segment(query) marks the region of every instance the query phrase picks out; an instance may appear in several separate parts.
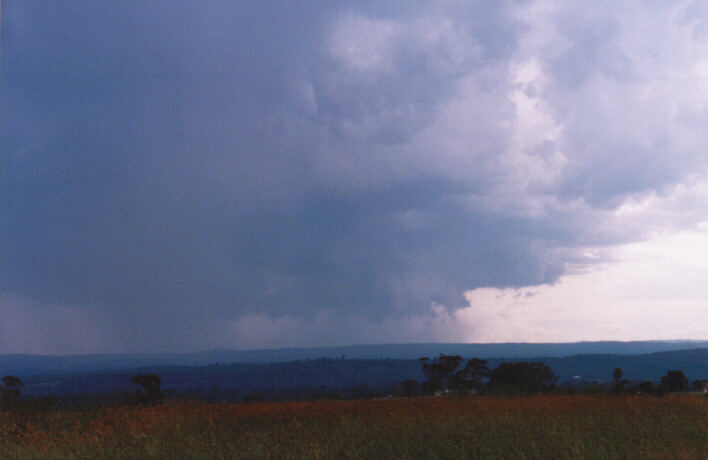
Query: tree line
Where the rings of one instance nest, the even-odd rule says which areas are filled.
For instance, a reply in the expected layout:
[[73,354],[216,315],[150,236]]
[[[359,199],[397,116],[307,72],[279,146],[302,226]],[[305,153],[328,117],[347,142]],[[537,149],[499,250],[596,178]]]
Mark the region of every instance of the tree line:
[[[420,392],[424,395],[438,395],[448,393],[479,393],[484,391],[497,392],[529,392],[547,391],[555,389],[558,378],[548,366],[541,362],[503,362],[493,370],[489,368],[488,361],[476,358],[469,359],[463,367],[464,359],[459,355],[442,355],[433,359],[426,357],[420,358],[423,373],[426,378],[420,385]],[[414,380],[410,379],[402,383],[403,393],[410,396],[418,392],[418,383]]]
[[[551,368],[542,362],[503,362],[491,370],[487,360],[473,358],[466,361],[459,355],[441,355],[436,358],[420,358],[424,380],[420,382],[414,379],[406,379],[395,389],[374,389],[361,384],[347,391],[335,388],[327,388],[323,385],[309,392],[291,394],[284,399],[363,399],[388,395],[408,396],[454,394],[525,394],[539,392],[574,391],[572,386],[559,387],[557,377]],[[695,380],[692,385],[681,370],[670,370],[655,383],[650,381],[632,382],[624,378],[622,368],[615,368],[610,385],[599,384],[584,391],[600,391],[621,394],[629,393],[662,395],[667,393],[687,391],[705,391],[708,387],[708,380]],[[129,378],[135,387],[133,392],[122,392],[117,402],[124,404],[135,404],[152,405],[162,403],[166,397],[161,387],[162,379],[155,374],[138,374]],[[49,395],[42,398],[22,396],[23,383],[18,377],[9,375],[0,379],[0,409],[10,409],[18,407],[49,407],[59,401],[56,396]],[[273,397],[252,389],[237,399],[243,402],[264,400]],[[191,397],[188,393],[181,397]]]
[[[439,395],[453,393],[523,394],[541,392],[559,391],[558,378],[550,367],[541,362],[503,362],[493,369],[489,368],[488,361],[476,358],[470,359],[462,366],[465,361],[460,355],[441,355],[437,358],[431,359],[427,357],[420,358],[423,373],[426,378],[420,385],[412,378],[401,382],[401,391],[405,396],[424,395]],[[625,378],[621,368],[615,368],[612,377],[612,384],[608,389],[615,394],[631,393],[638,394],[652,394],[661,395],[674,392],[697,391],[708,391],[708,380],[695,380],[691,386],[682,370],[668,370],[657,385],[650,381],[643,381],[630,386],[631,382]]]
[[[58,402],[57,398],[50,395],[40,399],[22,396],[22,389],[24,385],[20,378],[10,375],[0,378],[0,410],[5,410],[29,407],[34,408],[45,408],[50,407]],[[162,403],[166,397],[161,388],[162,379],[155,374],[138,374],[131,377],[130,380],[135,385],[135,389],[134,393],[127,393],[123,395],[123,402],[130,404],[153,405]]]

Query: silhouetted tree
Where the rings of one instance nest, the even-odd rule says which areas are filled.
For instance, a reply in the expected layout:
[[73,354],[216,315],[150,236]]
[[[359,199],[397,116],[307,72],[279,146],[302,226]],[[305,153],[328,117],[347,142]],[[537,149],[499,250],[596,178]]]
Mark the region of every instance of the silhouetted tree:
[[697,379],[692,382],[692,389],[695,391],[706,392],[706,388],[708,387],[708,380],[704,379]]
[[661,377],[661,381],[667,388],[669,392],[677,392],[686,391],[688,388],[688,380],[680,369],[674,371],[668,370],[666,375]]
[[438,391],[444,391],[448,389],[449,383],[453,377],[456,370],[463,361],[462,357],[458,355],[441,355],[433,360],[426,357],[420,359],[422,363],[422,369],[424,374],[428,379],[423,384],[424,393],[431,394]]
[[656,388],[653,382],[649,381],[644,381],[640,383],[635,387],[636,391],[641,394],[651,394],[656,392]]
[[156,374],[139,374],[131,377],[130,381],[141,386],[143,391],[142,393],[138,392],[138,402],[151,405],[160,403],[164,399],[164,395],[160,388],[162,381]]
[[490,376],[490,371],[486,360],[472,358],[466,363],[465,367],[458,371],[450,381],[450,387],[457,391],[469,392],[480,388],[484,380]]
[[16,388],[20,388],[24,386],[23,385],[22,381],[17,377],[13,376],[8,375],[10,376],[6,376],[1,379],[4,387],[8,389]]
[[402,394],[407,397],[412,397],[416,395],[418,390],[418,382],[413,379],[408,379],[401,382],[400,386]]
[[375,397],[375,390],[369,386],[365,384],[360,384],[348,390],[348,398],[353,399],[370,399]]
[[615,368],[613,375],[614,384],[613,391],[616,393],[620,393],[623,391],[626,384],[629,383],[629,380],[623,378],[623,372],[621,368]]
[[529,392],[542,391],[554,388],[558,378],[549,367],[542,362],[517,362],[515,363],[503,362],[498,367],[491,371],[490,378],[488,385],[492,388],[502,389],[505,388],[521,391]]
[[0,389],[0,408],[9,408],[18,404],[21,396],[21,389],[23,385],[22,381],[17,377],[8,375],[1,379],[3,385]]

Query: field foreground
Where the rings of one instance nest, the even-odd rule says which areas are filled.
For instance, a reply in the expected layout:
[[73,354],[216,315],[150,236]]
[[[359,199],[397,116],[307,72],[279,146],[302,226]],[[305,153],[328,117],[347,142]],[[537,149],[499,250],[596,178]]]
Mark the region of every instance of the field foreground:
[[708,458],[708,399],[696,396],[637,397],[540,395],[522,398],[474,397],[236,404],[172,403],[154,407],[110,407],[72,411],[0,412],[0,457],[7,458],[418,458]]

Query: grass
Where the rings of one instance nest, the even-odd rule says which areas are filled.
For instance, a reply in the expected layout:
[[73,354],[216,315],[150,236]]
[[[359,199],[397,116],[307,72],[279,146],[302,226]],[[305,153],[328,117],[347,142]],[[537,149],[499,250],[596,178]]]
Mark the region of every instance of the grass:
[[172,403],[154,407],[107,407],[79,411],[11,412],[0,413],[0,458],[290,458],[294,459],[387,458],[488,458],[543,459],[566,458],[708,458],[708,399],[695,396],[631,397],[540,395],[521,398],[501,398],[485,397],[396,399],[368,401],[330,401],[238,404]]

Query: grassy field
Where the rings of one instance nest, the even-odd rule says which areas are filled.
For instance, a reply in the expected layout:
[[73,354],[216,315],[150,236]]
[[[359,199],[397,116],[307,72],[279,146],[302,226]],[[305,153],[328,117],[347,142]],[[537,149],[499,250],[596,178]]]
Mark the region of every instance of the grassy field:
[[695,396],[631,397],[540,395],[521,398],[499,398],[487,397],[398,399],[363,401],[329,401],[239,404],[171,403],[154,407],[111,407],[73,411],[0,413],[0,458],[313,458],[490,458],[708,458],[708,399]]

